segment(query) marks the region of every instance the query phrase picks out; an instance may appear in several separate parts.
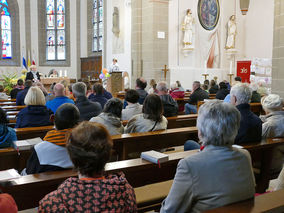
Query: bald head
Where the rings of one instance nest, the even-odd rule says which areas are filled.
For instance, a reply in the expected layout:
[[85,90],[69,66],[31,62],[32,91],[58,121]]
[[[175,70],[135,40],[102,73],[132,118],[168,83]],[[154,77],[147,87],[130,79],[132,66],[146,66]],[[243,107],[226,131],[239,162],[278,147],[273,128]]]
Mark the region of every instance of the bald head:
[[61,96],[65,96],[65,89],[63,84],[59,83],[57,83],[54,87],[54,94],[56,97]]

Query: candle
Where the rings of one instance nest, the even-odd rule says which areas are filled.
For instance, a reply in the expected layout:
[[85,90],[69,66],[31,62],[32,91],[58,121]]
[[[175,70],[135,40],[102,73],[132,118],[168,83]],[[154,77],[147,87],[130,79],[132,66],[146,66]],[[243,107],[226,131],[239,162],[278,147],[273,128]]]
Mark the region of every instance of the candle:
[[59,73],[59,77],[62,77],[62,70],[60,70]]
[[67,70],[65,68],[64,73],[64,77],[67,77]]
[[233,62],[231,60],[230,63],[230,74],[234,74],[232,72],[233,65]]
[[204,64],[204,70],[205,70],[204,74],[207,74],[207,61],[205,61]]

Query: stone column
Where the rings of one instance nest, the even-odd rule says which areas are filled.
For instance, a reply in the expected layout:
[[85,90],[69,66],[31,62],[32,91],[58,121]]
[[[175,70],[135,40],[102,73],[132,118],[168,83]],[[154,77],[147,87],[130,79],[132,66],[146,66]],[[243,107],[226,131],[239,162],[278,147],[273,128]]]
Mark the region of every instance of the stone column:
[[[166,63],[168,65],[168,1],[160,1],[158,2],[150,1],[132,0],[132,55],[132,87],[134,87],[136,78],[142,76],[148,81],[153,78],[157,80],[164,80],[162,69]],[[165,32],[165,39],[158,38],[157,33],[159,32]],[[169,82],[170,73],[167,73],[167,81]]]
[[274,28],[273,49],[273,58],[272,67],[273,65],[272,74],[272,93],[274,93],[279,94],[283,99],[284,97],[284,2],[281,0],[275,0],[274,22]]

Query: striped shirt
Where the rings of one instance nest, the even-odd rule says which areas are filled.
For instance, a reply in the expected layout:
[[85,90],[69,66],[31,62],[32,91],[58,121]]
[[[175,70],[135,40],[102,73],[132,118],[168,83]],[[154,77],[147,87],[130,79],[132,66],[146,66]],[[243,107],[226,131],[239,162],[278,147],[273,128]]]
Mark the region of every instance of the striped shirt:
[[71,129],[65,129],[61,130],[52,130],[48,132],[47,133],[43,140],[48,142],[53,143],[57,145],[61,146],[66,144],[67,137],[69,132],[70,132]]

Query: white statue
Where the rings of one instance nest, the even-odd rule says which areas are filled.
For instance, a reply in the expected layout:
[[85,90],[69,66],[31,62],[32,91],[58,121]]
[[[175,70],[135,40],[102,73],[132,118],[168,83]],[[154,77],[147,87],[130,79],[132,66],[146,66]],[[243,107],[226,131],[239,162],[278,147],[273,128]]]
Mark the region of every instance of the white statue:
[[114,7],[113,18],[113,26],[112,31],[116,37],[119,37],[120,32],[119,17],[119,11],[118,7]]
[[193,48],[193,30],[194,18],[193,18],[191,9],[188,9],[187,12],[186,17],[185,15],[184,22],[182,24],[182,31],[184,31],[184,40],[183,38],[184,49]]
[[237,32],[237,28],[235,15],[232,15],[229,20],[227,26],[227,40],[225,48],[228,49],[235,49],[235,41]]

